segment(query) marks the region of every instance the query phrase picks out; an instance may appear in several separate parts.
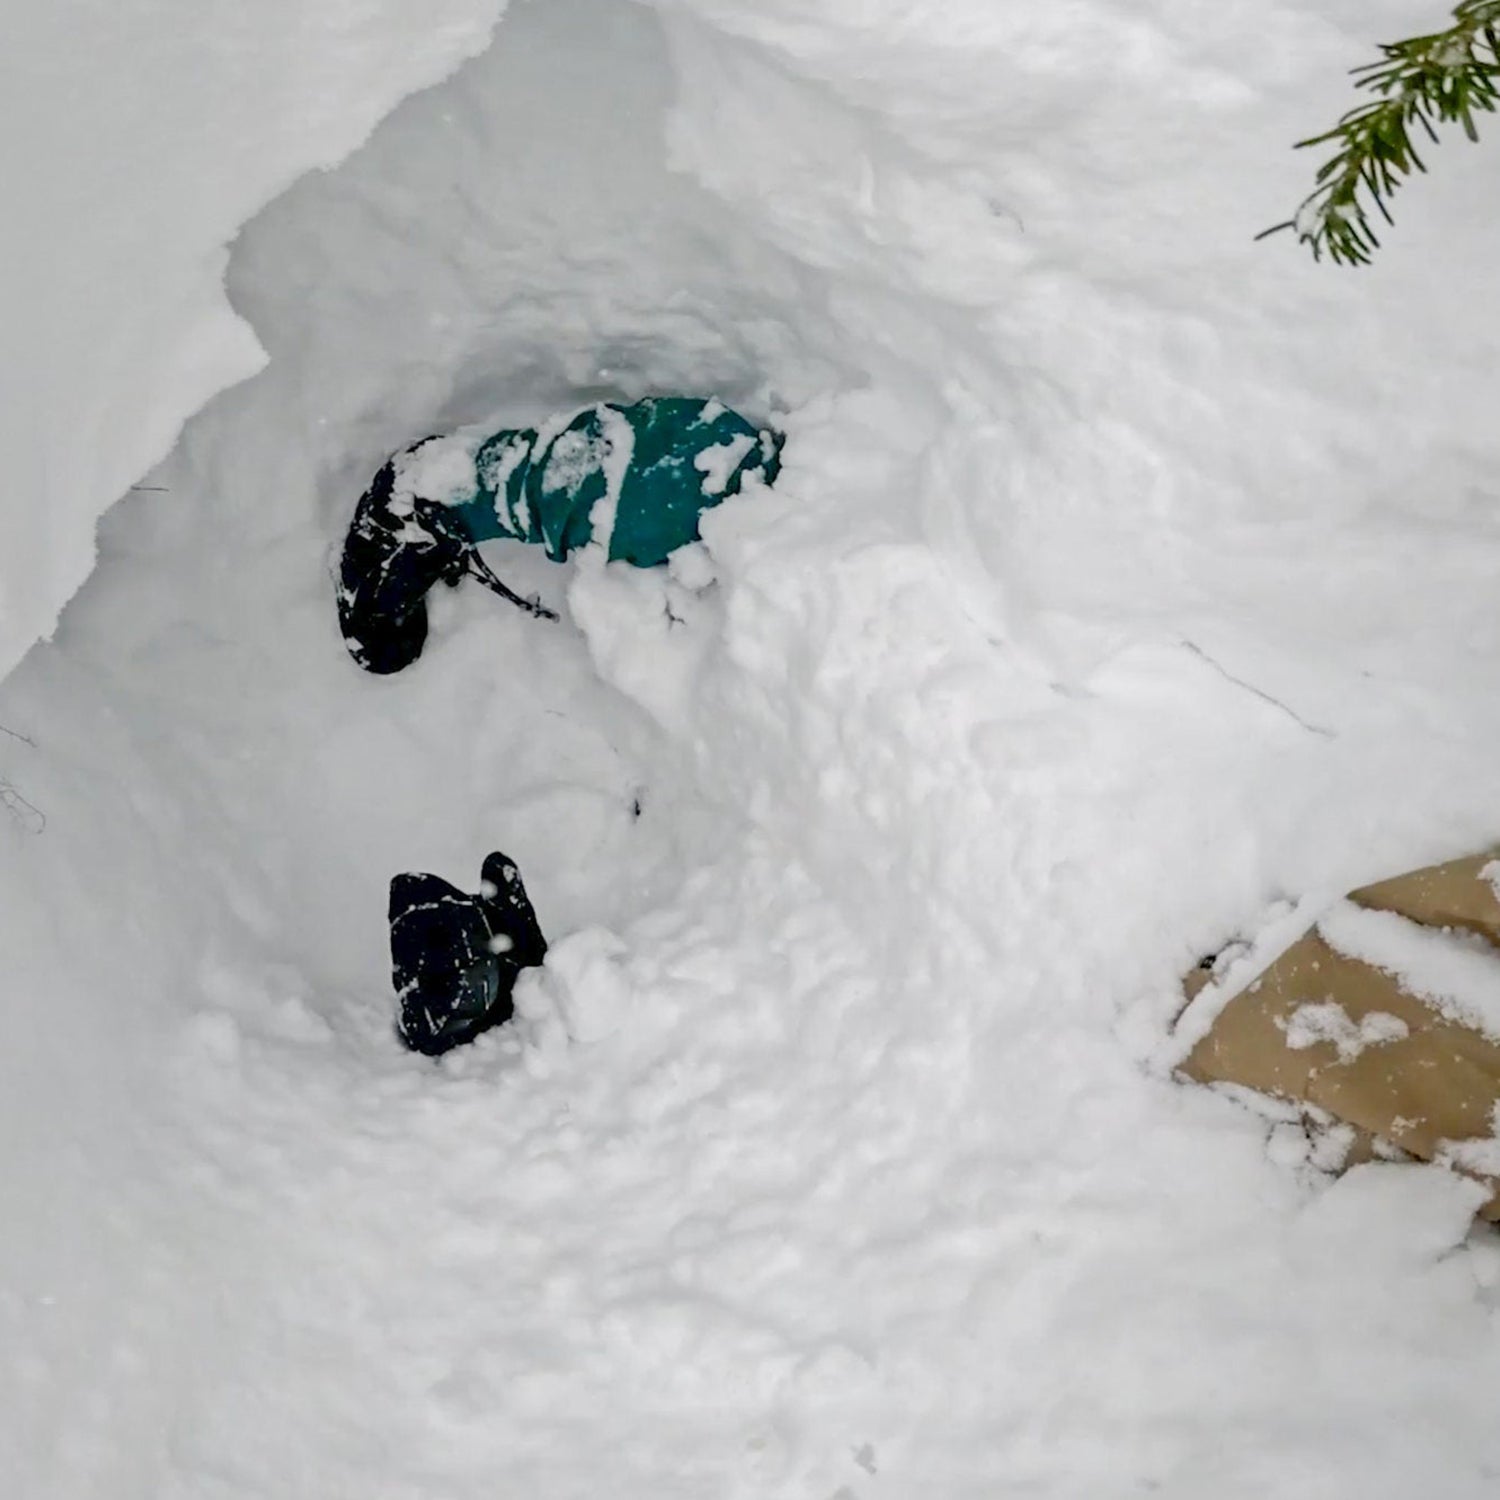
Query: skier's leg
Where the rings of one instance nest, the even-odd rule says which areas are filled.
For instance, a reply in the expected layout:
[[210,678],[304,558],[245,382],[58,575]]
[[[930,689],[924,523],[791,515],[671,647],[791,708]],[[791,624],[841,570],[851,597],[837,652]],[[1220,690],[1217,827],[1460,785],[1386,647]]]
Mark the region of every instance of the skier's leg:
[[337,597],[340,626],[348,650],[360,667],[381,675],[401,670],[420,654],[427,634],[425,595],[440,578],[455,581],[462,573],[466,548],[462,539],[428,520],[420,502],[397,506],[393,499],[394,464],[385,463],[359,502],[344,543],[340,564]]

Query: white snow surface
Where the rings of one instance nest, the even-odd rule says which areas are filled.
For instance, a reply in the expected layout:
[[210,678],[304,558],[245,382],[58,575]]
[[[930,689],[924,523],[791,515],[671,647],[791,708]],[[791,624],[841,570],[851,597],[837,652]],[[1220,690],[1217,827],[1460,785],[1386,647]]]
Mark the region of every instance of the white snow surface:
[[442,78],[485,45],[506,0],[252,0],[16,0],[4,7],[4,42],[0,49],[0,177],[6,192],[0,242],[0,451],[5,455],[4,556],[0,564],[0,677],[55,626],[59,611],[93,566],[95,519],[169,450],[185,420],[217,391],[256,372],[265,358],[255,333],[227,304],[222,286],[228,243],[246,219],[307,169],[332,166],[356,147],[397,100]]
[[[1443,1168],[1372,1164],[1334,1183],[1282,1150],[1266,1117],[1165,1076],[1179,973],[1279,902],[1306,903],[1500,837],[1500,545],[1496,152],[1438,148],[1373,269],[1350,276],[1250,236],[1294,206],[1314,164],[1287,147],[1347,107],[1345,69],[1433,19],[1415,0],[1011,0],[515,1],[487,53],[397,111],[337,170],[300,181],[245,227],[227,267],[229,295],[271,360],[192,419],[170,457],[103,522],[98,570],[0,692],[0,923],[7,1043],[0,1055],[0,1467],[10,1494],[82,1500],[880,1498],[1491,1496],[1500,1470],[1500,1249],[1470,1222],[1479,1188]],[[713,510],[691,566],[653,574],[496,543],[492,564],[565,611],[548,625],[472,587],[438,595],[423,660],[389,681],[361,676],[341,650],[327,569],[361,486],[394,447],[501,412],[521,424],[654,392],[712,393],[789,433],[782,480]],[[523,988],[521,1021],[435,1066],[392,1041],[384,908],[389,873],[429,868],[467,885],[492,847],[518,860],[557,953]],[[98,382],[147,411],[159,446],[202,384],[107,365]],[[78,414],[77,460],[123,482],[118,433]],[[175,188],[154,225],[164,255],[203,241]],[[414,47],[417,23],[367,6],[371,27]],[[175,70],[130,98],[175,107]],[[57,336],[85,341],[98,319],[85,301]]]

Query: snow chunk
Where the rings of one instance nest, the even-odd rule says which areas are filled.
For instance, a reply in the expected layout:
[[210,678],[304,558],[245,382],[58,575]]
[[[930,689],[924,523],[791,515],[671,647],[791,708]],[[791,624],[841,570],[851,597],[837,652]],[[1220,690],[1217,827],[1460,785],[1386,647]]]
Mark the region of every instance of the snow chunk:
[[1407,1274],[1444,1256],[1463,1241],[1475,1211],[1487,1196],[1484,1186],[1442,1167],[1426,1164],[1367,1163],[1355,1166],[1308,1206],[1294,1227],[1293,1252],[1311,1264],[1339,1257],[1365,1267]]
[[733,474],[757,444],[757,437],[741,434],[722,443],[701,450],[694,458],[694,467],[704,475],[700,492],[706,496],[719,496],[723,494]]
[[602,927],[589,927],[566,937],[549,948],[543,967],[525,971],[516,985],[515,999],[518,1012],[544,1035],[558,1021],[572,1041],[586,1043],[600,1040],[617,1029],[630,1000],[630,988],[622,962],[627,947],[616,934]]
[[614,408],[602,402],[594,408],[597,429],[567,427],[554,437],[545,430],[537,437],[537,451],[547,450],[541,481],[544,492],[574,497],[589,479],[602,472],[605,484],[604,493],[590,510],[591,537],[607,551],[613,532],[621,488],[634,451],[634,432],[628,420]]
[[1310,1123],[1307,1128],[1308,1150],[1307,1160],[1310,1165],[1319,1170],[1336,1174],[1343,1170],[1357,1137],[1354,1127],[1344,1122]]
[[496,514],[503,524],[517,526],[523,535],[529,533],[531,523],[529,503],[522,485],[513,512],[510,508],[508,491],[510,480],[518,468],[529,459],[534,450],[534,438],[517,432],[489,451],[477,477],[484,488],[493,494]]
[[562,432],[552,444],[542,476],[542,487],[548,493],[575,494],[585,481],[601,468],[606,448],[604,437],[582,430]]
[[591,539],[601,546],[607,556],[610,549],[622,485],[634,453],[634,429],[621,413],[608,406],[601,406],[598,410],[605,437],[599,463],[605,477],[605,493],[590,510]]
[[1457,1169],[1485,1177],[1500,1178],[1500,1139],[1491,1137],[1441,1142],[1436,1159]]
[[613,456],[622,453],[626,464],[633,450],[633,430],[621,413],[605,403],[599,403],[592,410],[598,425],[597,430],[568,426],[554,435],[545,431],[538,437],[538,448],[547,447],[547,456],[542,478],[542,488],[548,493],[574,494],[596,473],[605,469]]
[[1500,1178],[1500,1100],[1491,1110],[1491,1136],[1440,1142],[1437,1159],[1460,1170],[1492,1178]]
[[1373,1012],[1364,1016],[1357,1025],[1340,1004],[1331,1001],[1300,1006],[1289,1018],[1285,1027],[1287,1046],[1294,1050],[1302,1050],[1323,1042],[1335,1044],[1341,1062],[1349,1062],[1370,1046],[1401,1040],[1409,1035],[1409,1028],[1400,1018],[1386,1012]]
[[717,569],[711,554],[702,542],[691,542],[668,555],[667,565],[670,578],[684,588],[696,592],[709,587],[717,579]]
[[413,499],[420,498],[447,505],[459,504],[473,497],[477,487],[473,445],[460,436],[430,439],[394,460],[395,473],[392,490],[393,509],[400,515]]

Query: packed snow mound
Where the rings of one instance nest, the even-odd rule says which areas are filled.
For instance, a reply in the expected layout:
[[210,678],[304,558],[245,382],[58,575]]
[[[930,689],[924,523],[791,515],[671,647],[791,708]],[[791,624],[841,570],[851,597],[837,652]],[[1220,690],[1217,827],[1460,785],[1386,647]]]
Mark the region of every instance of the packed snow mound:
[[416,8],[400,0],[255,0],[55,0],[7,7],[0,61],[0,177],[5,181],[5,230],[0,236],[0,318],[6,333],[0,364],[0,452],[5,453],[4,560],[0,567],[0,677],[35,640],[51,633],[60,610],[93,565],[95,518],[169,449],[184,420],[221,389],[253,373],[265,359],[254,333],[227,305],[222,284],[228,244],[245,220],[302,172],[341,161],[400,98],[443,77],[484,46],[506,0],[436,0]]
[[[0,1055],[0,1167],[16,1232],[0,1240],[1,1467],[20,1492],[103,1500],[356,1494],[378,1500],[697,1495],[873,1500],[880,1496],[1488,1495],[1499,1467],[1496,1240],[1467,1232],[1476,1189],[1437,1168],[1365,1167],[1330,1188],[1296,1128],[1165,1078],[1163,1039],[1186,965],[1265,915],[1500,836],[1497,396],[1494,167],[1458,145],[1402,201],[1402,225],[1370,272],[1344,277],[1250,236],[1296,203],[1307,174],[1286,143],[1326,119],[1368,41],[1421,23],[1406,3],[1233,6],[801,0],[517,0],[488,53],[394,113],[338,171],[298,182],[244,230],[227,276],[271,363],[192,420],[171,457],[103,522],[99,569],[0,695],[0,895],[8,1045]],[[471,589],[438,594],[423,660],[394,680],[364,678],[342,654],[328,568],[359,491],[386,453],[427,433],[665,391],[710,392],[789,433],[782,480],[714,510],[701,547],[656,573],[493,550],[496,569],[567,613],[548,626]],[[491,847],[518,860],[555,951],[517,996],[520,1022],[437,1066],[401,1054],[390,1035],[384,882],[403,867],[470,881]]]

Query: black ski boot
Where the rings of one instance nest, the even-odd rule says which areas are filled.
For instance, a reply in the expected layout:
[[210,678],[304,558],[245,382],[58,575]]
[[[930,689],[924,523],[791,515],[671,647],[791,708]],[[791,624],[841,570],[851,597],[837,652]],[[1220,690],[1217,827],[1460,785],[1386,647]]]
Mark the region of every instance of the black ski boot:
[[393,979],[399,1001],[398,1034],[408,1048],[430,1056],[439,1055],[512,1018],[511,993],[520,970],[541,964],[548,948],[515,864],[497,851],[484,860],[480,894],[466,895],[438,876],[422,873],[399,874],[391,880],[389,913]]

